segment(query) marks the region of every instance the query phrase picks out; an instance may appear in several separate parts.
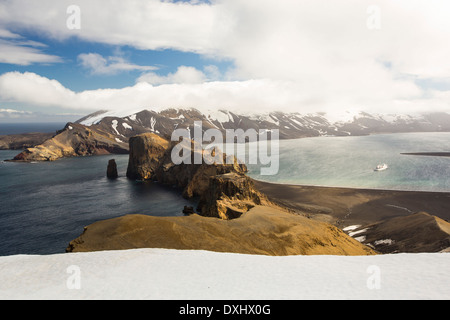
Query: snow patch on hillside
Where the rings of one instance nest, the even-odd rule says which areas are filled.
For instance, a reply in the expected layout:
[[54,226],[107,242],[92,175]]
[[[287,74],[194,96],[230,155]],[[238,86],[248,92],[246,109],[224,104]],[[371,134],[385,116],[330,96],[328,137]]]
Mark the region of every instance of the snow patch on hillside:
[[124,122],[123,124],[122,122],[122,126],[126,129],[133,130],[132,126],[131,126]]
[[364,233],[368,231],[368,228],[364,228],[366,229],[363,229],[355,231],[349,232],[349,236],[354,237],[356,235],[360,235],[358,234]]
[[133,109],[127,108],[123,108],[125,109],[108,111],[85,119],[80,123],[83,125],[90,126],[98,123],[103,119],[107,117],[112,117],[123,118],[128,117],[132,120],[136,119],[135,115],[140,112],[144,110],[145,110],[145,108]]
[[343,231],[347,232],[348,231],[352,231],[357,229],[361,227],[361,225],[350,225],[352,226],[348,226],[344,228],[343,227]]
[[205,114],[208,119],[212,121],[217,121],[222,124],[225,123],[232,121],[232,117],[229,113],[228,111],[220,110],[206,110]]
[[112,127],[114,131],[115,131],[117,135],[121,135],[120,134],[117,129],[118,123],[118,121],[117,120],[113,120],[112,123]]

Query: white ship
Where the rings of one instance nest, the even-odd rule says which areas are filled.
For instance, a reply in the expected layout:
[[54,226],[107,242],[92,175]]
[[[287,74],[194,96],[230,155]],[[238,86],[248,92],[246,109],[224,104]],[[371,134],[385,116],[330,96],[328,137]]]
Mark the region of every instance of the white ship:
[[381,164],[377,166],[374,170],[375,171],[383,171],[388,169],[388,165],[386,164]]

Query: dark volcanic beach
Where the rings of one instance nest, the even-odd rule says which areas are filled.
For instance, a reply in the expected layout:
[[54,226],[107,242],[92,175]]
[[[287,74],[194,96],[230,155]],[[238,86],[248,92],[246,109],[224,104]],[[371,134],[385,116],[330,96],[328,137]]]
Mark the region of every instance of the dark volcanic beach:
[[400,216],[404,216],[423,211],[447,221],[450,219],[450,193],[442,192],[391,191],[387,190],[363,189],[307,186],[269,183],[255,180],[255,186],[273,201],[290,209],[305,213],[312,218],[329,222],[343,228],[349,225],[363,225]]

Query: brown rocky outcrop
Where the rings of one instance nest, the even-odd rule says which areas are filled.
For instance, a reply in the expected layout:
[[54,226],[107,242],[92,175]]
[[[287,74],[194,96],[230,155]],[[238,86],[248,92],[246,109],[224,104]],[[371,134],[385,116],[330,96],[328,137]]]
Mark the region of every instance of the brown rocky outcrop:
[[200,164],[195,164],[194,161],[199,152],[203,152],[200,158],[208,156],[209,152],[207,151],[198,151],[193,148],[192,151],[190,164],[182,163],[176,166],[172,161],[171,157],[174,144],[172,148],[168,149],[163,157],[160,161],[160,165],[156,168],[154,179],[161,183],[176,186],[183,189],[183,196],[187,198],[199,197],[205,194],[210,186],[210,178],[215,176],[234,172],[235,173],[243,174],[247,172],[247,167],[243,164],[238,163],[237,159],[233,157],[232,163],[228,164],[227,161],[227,155],[221,152],[217,157],[223,159],[218,163],[207,164],[204,161]]
[[[200,197],[200,202],[198,208],[199,213],[204,216],[215,217],[227,220],[237,218],[256,205],[260,205],[265,197],[256,191],[251,180],[245,175],[247,168],[234,157],[227,164],[227,155],[217,150],[203,150],[195,148],[194,142],[191,142],[192,151],[190,155],[190,161],[176,165],[172,160],[172,153],[176,144],[169,146],[169,142],[154,134],[150,133],[130,138],[130,157],[127,174],[129,179],[152,180],[167,185],[175,186],[181,189],[185,198]],[[194,164],[197,158],[203,159],[209,156],[214,157],[218,162],[211,161]]]
[[131,179],[142,180],[151,180],[156,170],[160,164],[161,159],[170,145],[168,141],[153,133],[147,133],[129,138],[129,147],[130,151],[129,162],[127,172],[127,177]]
[[208,187],[202,195],[198,206],[198,210],[202,216],[217,217],[226,220],[238,218],[243,214],[247,212],[255,206],[269,203],[268,199],[254,188],[253,180],[244,174],[240,174],[233,172],[229,173],[210,177]]
[[52,138],[39,145],[32,148],[28,148],[14,158],[15,161],[54,161],[64,157],[85,156],[111,154],[124,154],[128,153],[128,145],[124,142],[119,140],[111,134],[94,130],[79,124],[68,123],[64,129],[60,131]]

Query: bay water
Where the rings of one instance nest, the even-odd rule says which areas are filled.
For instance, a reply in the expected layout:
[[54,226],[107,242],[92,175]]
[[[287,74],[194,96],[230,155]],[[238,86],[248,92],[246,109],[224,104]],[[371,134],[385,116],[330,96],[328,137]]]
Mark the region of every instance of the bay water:
[[0,135],[10,135],[14,134],[33,133],[39,132],[46,133],[53,133],[65,127],[65,123],[55,122],[48,123],[0,123]]
[[[275,175],[264,176],[260,175],[260,165],[249,165],[249,175],[256,179],[269,182],[288,184],[339,187],[362,188],[392,190],[450,192],[450,157],[406,155],[401,153],[432,152],[450,152],[450,133],[407,133],[403,134],[385,134],[355,137],[319,137],[280,141],[279,158],[279,172]],[[385,171],[374,171],[377,165],[386,163],[389,168]]]
[[[64,252],[70,241],[82,234],[84,227],[97,221],[118,217],[128,214],[140,214],[158,216],[182,216],[184,206],[195,206],[194,201],[183,199],[180,190],[154,183],[143,183],[126,179],[128,155],[110,155],[62,159],[54,162],[24,163],[0,162],[0,256],[19,254],[51,254]],[[120,178],[112,180],[106,178],[107,163],[111,159],[116,159]],[[0,160],[12,159],[19,151],[0,151]]]

